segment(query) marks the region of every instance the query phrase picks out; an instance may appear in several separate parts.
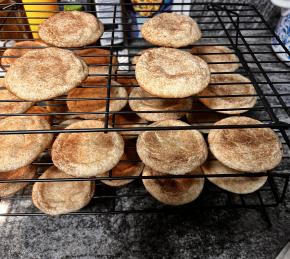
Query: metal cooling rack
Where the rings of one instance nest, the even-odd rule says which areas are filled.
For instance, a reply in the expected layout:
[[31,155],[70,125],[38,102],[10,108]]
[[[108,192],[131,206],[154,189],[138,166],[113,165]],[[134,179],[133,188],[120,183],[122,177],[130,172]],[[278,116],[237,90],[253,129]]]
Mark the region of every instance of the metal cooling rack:
[[[264,187],[252,194],[246,195],[239,195],[226,192],[206,181],[205,189],[199,198],[192,203],[184,206],[176,207],[165,206],[152,199],[141,185],[141,178],[184,178],[205,177],[204,175],[184,176],[144,177],[140,176],[114,177],[110,173],[109,177],[96,177],[88,180],[96,181],[96,193],[90,205],[80,211],[68,215],[93,215],[107,213],[143,213],[148,212],[169,213],[176,213],[193,210],[197,208],[252,208],[260,210],[267,223],[271,223],[266,208],[276,206],[283,202],[289,181],[290,143],[288,136],[290,118],[289,105],[290,91],[286,91],[284,86],[290,84],[290,70],[277,59],[271,48],[270,38],[275,37],[282,48],[282,52],[290,53],[275,34],[255,6],[243,4],[216,4],[203,2],[191,4],[191,17],[197,20],[203,33],[203,38],[195,46],[214,45],[229,46],[240,59],[241,66],[238,71],[223,73],[228,74],[240,73],[248,77],[256,89],[258,101],[255,107],[244,115],[258,119],[264,123],[260,125],[211,126],[199,125],[187,127],[156,127],[152,128],[143,123],[133,129],[117,123],[115,118],[123,114],[134,115],[134,111],[111,112],[110,107],[110,100],[124,98],[110,98],[110,89],[117,86],[111,85],[111,81],[117,77],[112,72],[113,66],[112,62],[113,54],[125,61],[119,62],[117,73],[129,78],[134,77],[134,66],[131,62],[132,58],[140,51],[154,46],[144,42],[140,37],[129,36],[139,30],[132,30],[132,4],[125,3],[120,7],[115,4],[113,13],[108,14],[113,20],[116,26],[122,22],[122,31],[125,36],[122,44],[113,45],[117,31],[114,26],[104,30],[111,32],[111,36],[106,38],[112,43],[108,46],[101,46],[99,41],[95,45],[70,49],[101,48],[110,50],[109,74],[92,74],[88,76],[107,76],[107,84],[86,86],[87,87],[103,87],[107,89],[107,96],[103,98],[82,98],[82,100],[106,100],[106,110],[102,112],[105,116],[104,127],[99,129],[91,129],[69,130],[59,128],[59,120],[54,118],[52,130],[42,131],[2,131],[0,134],[18,134],[53,133],[111,131],[129,131],[195,129],[261,127],[269,127],[275,130],[280,137],[284,148],[284,154],[282,163],[272,171],[257,174],[249,173],[242,173],[238,175],[210,175],[213,177],[268,176],[268,180]],[[25,190],[12,197],[3,199],[1,203],[10,203],[10,208],[8,212],[0,212],[1,216],[37,216],[44,215],[31,205],[31,184],[37,181],[83,181],[88,179],[81,178],[59,179],[35,179],[27,180],[0,180],[0,182],[27,182],[31,183]],[[6,13],[4,21],[0,26],[2,32],[10,33],[11,38],[0,39],[9,42],[13,37],[15,41],[23,41],[12,36],[17,32],[7,29],[14,17],[11,13],[15,10],[23,12],[22,4],[8,5],[0,4],[0,9]],[[137,179],[125,187],[114,188],[108,187],[99,182],[102,179]],[[38,165],[40,175],[52,162],[46,151],[34,164]],[[99,114],[70,112],[60,113],[53,112],[48,114],[35,114],[41,116],[52,116],[86,114]],[[61,106],[63,101],[69,101],[68,97],[63,96],[53,99],[56,106]],[[207,113],[213,110],[181,110],[190,113]],[[18,24],[12,24],[27,28],[22,32],[30,33],[28,22]],[[30,114],[12,114],[9,116],[33,116]],[[110,115],[112,115],[112,128],[108,128]],[[240,95],[224,95],[223,97],[240,97]],[[122,85],[127,88],[139,86],[138,85]],[[148,97],[145,99],[158,99],[158,97]],[[193,96],[193,102],[197,102],[197,97]],[[1,47],[0,53],[4,51],[6,47]],[[91,66],[98,66],[107,64],[94,64]],[[208,95],[198,98],[210,98]],[[11,100],[0,100],[7,102],[14,102]],[[86,4],[91,7],[96,4]],[[219,53],[204,53],[208,55]],[[157,113],[166,111],[153,111]],[[128,54],[123,50],[128,49]],[[5,58],[17,58],[11,56]],[[135,148],[134,143],[131,148]]]

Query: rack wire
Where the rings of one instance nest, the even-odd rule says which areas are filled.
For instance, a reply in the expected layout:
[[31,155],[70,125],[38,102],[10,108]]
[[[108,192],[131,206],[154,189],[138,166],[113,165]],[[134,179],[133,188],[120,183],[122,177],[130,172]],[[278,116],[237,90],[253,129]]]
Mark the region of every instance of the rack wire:
[[[205,177],[204,175],[178,176],[136,176],[116,177],[111,174],[107,177],[56,179],[28,179],[0,180],[0,183],[9,182],[27,182],[31,183],[26,189],[15,196],[7,198],[3,198],[1,202],[9,202],[11,206],[9,211],[0,212],[1,216],[36,216],[45,215],[26,202],[31,200],[31,187],[34,182],[43,181],[96,181],[96,193],[90,205],[82,210],[68,215],[94,215],[106,213],[168,213],[177,213],[192,210],[196,208],[252,208],[261,210],[266,221],[271,224],[266,208],[277,206],[283,202],[285,197],[289,179],[290,142],[289,137],[290,108],[289,104],[290,92],[285,89],[285,85],[290,84],[290,73],[286,66],[276,57],[271,48],[270,38],[274,37],[282,48],[281,53],[289,52],[256,8],[252,5],[231,3],[221,4],[206,2],[190,3],[192,18],[196,19],[203,33],[203,38],[194,46],[226,46],[232,49],[239,59],[241,66],[236,72],[217,72],[212,74],[234,74],[239,73],[249,78],[256,89],[256,95],[243,95],[244,97],[255,96],[259,99],[256,106],[250,109],[245,115],[263,121],[261,125],[250,125],[218,126],[199,124],[186,127],[150,127],[146,122],[139,123],[137,127],[132,128],[130,123],[122,124],[117,122],[117,117],[121,115],[132,116],[136,113],[128,109],[116,112],[110,110],[110,101],[123,99],[110,96],[111,89],[116,86],[111,84],[112,80],[117,80],[120,75],[124,78],[134,78],[135,74],[132,59],[139,51],[153,47],[139,36],[132,37],[132,33],[138,33],[139,29],[132,29],[132,17],[133,3],[124,3],[120,5],[104,4],[114,6],[114,12],[110,14],[114,25],[122,25],[124,37],[122,44],[114,44],[118,26],[112,26],[105,31],[111,32],[111,36],[106,38],[111,44],[102,47],[99,40],[96,44],[80,48],[69,48],[73,50],[92,48],[108,49],[109,64],[92,64],[91,67],[108,66],[108,74],[89,74],[89,77],[98,76],[106,76],[107,83],[79,86],[93,88],[107,88],[107,96],[103,98],[69,98],[65,95],[53,99],[54,103],[49,105],[61,107],[65,101],[82,100],[106,100],[106,109],[102,112],[56,112],[33,114],[9,114],[9,116],[54,116],[52,130],[8,131],[2,131],[0,134],[20,134],[86,132],[129,131],[133,136],[137,132],[152,130],[175,130],[196,129],[260,127],[268,127],[274,129],[281,139],[284,149],[283,161],[278,167],[271,171],[257,174],[252,173],[210,175],[214,177],[268,176],[268,181],[261,189],[252,194],[246,195],[239,195],[227,192],[206,181],[205,189],[196,202],[176,208],[160,204],[148,195],[142,186],[141,179],[166,178],[184,178]],[[60,128],[58,116],[75,116],[81,114],[105,114],[104,127],[99,129],[85,129],[71,130]],[[0,24],[1,32],[9,33],[12,38],[2,38],[3,41],[22,41],[23,39],[14,37],[17,31],[6,29],[11,25],[20,26],[22,33],[31,33],[27,20],[17,24],[10,22],[14,17],[11,13],[16,10],[25,13],[21,3],[10,5],[0,4],[0,9],[6,13],[4,22]],[[126,187],[114,188],[107,187],[98,180],[112,180],[125,179],[136,179]],[[33,163],[39,167],[39,175],[52,163],[47,150]],[[178,110],[178,112],[195,113],[213,113],[212,109],[193,109],[189,110]],[[115,65],[112,61],[115,54],[119,60],[116,74],[112,74]],[[15,56],[4,56],[3,52],[7,47],[0,47],[1,58],[18,58]],[[136,83],[121,85],[127,89],[139,87]],[[153,113],[177,112],[177,110],[171,111],[158,110]],[[222,97],[240,97],[241,95],[223,95]],[[218,98],[210,96],[199,96],[198,98]],[[197,97],[192,95],[193,103],[197,102]],[[160,99],[157,97],[147,97],[142,99]],[[0,102],[16,102],[12,100],[0,100]],[[111,115],[113,128],[109,128],[110,120]],[[220,53],[203,53],[207,55],[212,55]],[[97,4],[84,4],[92,7]],[[246,108],[237,108],[233,110],[243,110]],[[1,65],[4,72],[7,67]],[[226,110],[230,109],[216,109],[215,111]],[[219,64],[217,61],[209,64]],[[134,142],[130,148],[135,148]],[[235,62],[222,62],[226,64]],[[190,46],[182,49],[190,49]],[[88,11],[95,14],[95,11]],[[44,3],[34,3],[40,5]],[[142,111],[148,113],[151,111]]]

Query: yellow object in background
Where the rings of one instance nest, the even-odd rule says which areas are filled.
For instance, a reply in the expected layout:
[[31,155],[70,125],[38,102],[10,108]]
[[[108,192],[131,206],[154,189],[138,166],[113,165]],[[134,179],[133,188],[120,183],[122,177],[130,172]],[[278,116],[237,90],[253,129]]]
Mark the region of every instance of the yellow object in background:
[[[28,21],[28,22],[30,26],[30,30],[34,32],[32,34],[34,39],[39,39],[38,33],[37,33],[39,25],[40,24],[45,20],[51,16],[55,14],[55,11],[59,11],[58,5],[49,4],[49,3],[53,3],[57,3],[57,0],[47,0],[43,1],[39,0],[22,0]],[[49,5],[27,5],[30,3],[48,3],[48,4]]]
[[[160,0],[132,0],[130,1],[134,4],[141,4],[139,5],[133,5],[133,7],[134,11],[138,13],[141,16],[150,16],[155,12],[159,10],[162,3],[164,1]],[[149,3],[159,4],[157,3],[161,4],[159,5],[145,5]],[[142,4],[143,3],[145,4]]]

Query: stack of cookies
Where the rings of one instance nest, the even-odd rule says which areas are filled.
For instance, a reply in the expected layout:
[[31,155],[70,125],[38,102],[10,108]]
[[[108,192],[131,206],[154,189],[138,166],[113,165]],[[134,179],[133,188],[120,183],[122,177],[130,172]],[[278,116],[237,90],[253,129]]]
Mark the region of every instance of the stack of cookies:
[[[144,50],[134,57],[132,61],[140,88],[136,88],[130,93],[130,97],[135,97],[129,103],[132,110],[136,111],[139,116],[149,121],[155,121],[148,127],[190,126],[179,120],[187,111],[187,121],[192,125],[225,125],[225,129],[201,130],[202,133],[208,134],[208,144],[200,132],[196,130],[146,131],[141,133],[137,140],[137,151],[145,166],[143,176],[154,176],[202,174],[206,174],[209,180],[221,188],[234,193],[244,194],[256,191],[266,182],[267,177],[208,177],[213,174],[241,174],[241,172],[264,172],[277,166],[282,158],[282,146],[277,135],[271,129],[261,128],[226,129],[227,125],[249,125],[262,123],[249,117],[235,116],[226,118],[227,116],[240,114],[246,112],[254,106],[257,100],[255,88],[247,78],[234,72],[239,68],[239,59],[229,48],[221,46],[214,46],[194,47],[189,51],[180,50],[175,48],[186,47],[192,44],[201,38],[201,33],[196,22],[189,17],[172,13],[166,13],[156,16],[144,23],[141,29],[141,33],[145,40],[158,47]],[[203,187],[203,178],[187,178],[176,179],[143,179],[144,187],[158,200],[169,205],[179,205],[187,203],[197,198]],[[157,112],[146,114],[145,110]],[[208,145],[210,150],[210,156],[208,156]],[[200,100],[193,103],[192,99]]]
[[[52,120],[51,115],[55,113],[61,122],[61,129],[74,130],[86,129],[93,133],[73,134],[59,134],[53,143],[53,134],[19,134],[6,136],[2,135],[1,156],[2,162],[1,179],[30,179],[35,177],[36,167],[31,164],[45,149],[51,147],[51,154],[54,166],[50,167],[41,175],[40,179],[46,179],[103,176],[107,176],[110,169],[115,176],[129,175],[140,175],[143,169],[143,165],[129,143],[126,147],[122,136],[118,132],[104,133],[96,129],[105,127],[103,122],[107,92],[106,86],[108,73],[114,73],[117,68],[117,60],[115,56],[110,57],[110,52],[103,49],[90,48],[72,51],[57,47],[68,48],[81,47],[96,42],[103,33],[103,24],[92,15],[82,12],[60,12],[44,22],[40,26],[39,34],[42,40],[19,42],[12,49],[7,49],[1,62],[7,71],[4,81],[0,84],[6,88],[0,93],[2,98],[18,102],[1,102],[0,109],[2,114],[26,113],[26,116],[2,118],[0,127],[2,131],[9,130],[29,131],[34,130],[50,131]],[[92,199],[95,189],[94,181],[64,181],[62,182],[38,182],[33,185],[32,199],[36,207],[45,213],[52,215],[67,213],[80,209]],[[127,104],[127,90],[112,79],[111,84],[111,98],[120,97],[125,100],[111,100],[110,105],[110,111],[119,111]],[[10,196],[26,186],[25,183],[0,184],[0,197]],[[109,186],[121,186],[131,181],[129,180],[119,181],[103,181]],[[59,105],[60,101],[51,99],[63,95],[64,105]],[[70,111],[75,115],[67,117],[60,115]],[[136,116],[136,121],[143,121]],[[109,64],[113,65],[109,72]],[[128,120],[125,116],[121,121]]]
[[[18,131],[25,134],[0,135],[0,179],[30,179],[36,176],[36,168],[32,163],[45,149],[50,148],[53,165],[41,175],[40,179],[63,179],[63,181],[36,182],[33,187],[32,198],[34,205],[46,214],[55,215],[76,211],[87,205],[94,195],[95,185],[93,180],[65,180],[69,178],[85,178],[115,176],[126,178],[118,180],[102,180],[104,184],[115,187],[130,183],[128,176],[144,176],[143,183],[148,192],[160,202],[171,205],[181,205],[194,201],[204,188],[204,174],[219,187],[235,193],[250,193],[261,187],[266,181],[267,177],[238,177],[216,178],[209,175],[223,173],[238,174],[242,172],[263,172],[277,166],[282,158],[282,146],[275,132],[268,128],[216,129],[205,131],[191,130],[188,126],[210,121],[201,113],[193,113],[194,109],[213,109],[211,122],[215,125],[238,125],[261,124],[256,120],[243,116],[225,116],[239,114],[248,110],[256,104],[256,92],[250,81],[242,75],[210,74],[217,72],[232,72],[238,69],[238,59],[227,47],[194,47],[189,51],[177,49],[191,45],[201,38],[202,34],[196,22],[188,16],[171,13],[162,13],[145,22],[141,31],[144,39],[158,47],[144,51],[134,58],[136,79],[118,75],[110,80],[110,112],[133,111],[135,116],[125,116],[108,117],[111,123],[125,128],[132,127],[132,131],[116,131],[104,132],[104,122],[108,93],[108,74],[116,73],[118,64],[115,56],[108,50],[89,47],[72,51],[62,48],[80,48],[96,42],[101,36],[104,30],[102,23],[92,15],[82,12],[72,11],[55,14],[40,25],[39,35],[42,40],[31,42],[20,42],[5,52],[1,62],[7,69],[5,80],[1,84],[6,87],[0,94],[0,98],[16,101],[0,104],[0,131]],[[25,187],[27,183],[0,183],[0,197],[10,196]],[[54,138],[51,125],[56,120],[61,123],[56,129],[66,129]],[[138,126],[152,122],[146,131],[134,131],[134,126]],[[226,62],[226,64],[207,64],[211,62]],[[186,176],[181,178],[168,178],[167,176]],[[238,95],[238,97],[223,97],[226,95]],[[124,85],[141,87],[126,88]],[[9,114],[20,114],[20,116],[9,116]],[[175,126],[179,130],[169,130]],[[204,133],[209,133],[207,141]],[[192,102],[198,98],[200,103]],[[242,83],[236,88],[236,82]]]

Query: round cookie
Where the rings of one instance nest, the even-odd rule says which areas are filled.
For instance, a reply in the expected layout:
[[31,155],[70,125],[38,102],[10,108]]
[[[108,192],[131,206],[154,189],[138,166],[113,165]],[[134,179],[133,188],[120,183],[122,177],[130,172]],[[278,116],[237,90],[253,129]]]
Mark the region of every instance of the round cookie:
[[48,48],[44,49],[34,50],[28,52],[21,57],[17,59],[15,63],[10,68],[6,74],[5,79],[5,86],[13,93],[21,99],[33,101],[38,101],[50,99],[64,94],[77,86],[87,77],[88,71],[86,64],[71,51],[57,48]]
[[[227,114],[238,114],[246,112],[256,104],[257,98],[256,96],[224,97],[222,96],[227,95],[257,95],[254,87],[249,79],[239,74],[235,74],[229,75],[219,74],[221,75],[212,75],[210,83],[211,83],[208,87],[198,94],[200,96],[217,96],[217,98],[199,98],[199,101],[203,103],[206,106],[211,109],[229,109],[227,110],[217,110],[216,112]],[[245,108],[245,110],[230,110],[236,108]],[[240,83],[249,83],[247,84],[238,84]],[[223,83],[230,83],[224,85]]]
[[[282,145],[276,133],[271,128],[238,128],[236,129],[211,129],[208,136],[209,147],[214,156],[223,164],[235,170],[247,172],[261,172],[272,169],[280,163],[283,154]],[[213,125],[239,125],[262,124],[260,121],[247,117],[239,116],[233,116],[221,120]]]
[[[78,50],[74,51],[77,55],[81,57],[87,65],[89,69],[89,75],[94,76],[92,77],[99,76],[104,76],[109,74],[110,55],[110,51],[108,50],[96,48],[90,48],[92,49],[88,49]],[[111,74],[115,74],[117,70],[118,66],[118,62],[117,58],[114,54],[112,57],[111,65],[112,63]]]
[[191,17],[180,14],[174,13],[163,13],[153,17],[144,23],[141,28],[141,33],[144,39],[154,45],[177,48],[186,46],[192,44],[201,38],[202,34],[197,24]]
[[[191,202],[195,200],[201,193],[203,189],[204,183],[204,178],[178,178],[164,179],[142,179],[144,185],[147,191],[155,198],[159,201],[165,204],[170,205],[174,205],[174,206],[186,204]],[[164,176],[165,174],[156,171],[147,166],[146,165],[143,171],[142,176]],[[186,175],[197,174],[202,174],[202,173],[199,167],[191,172]]]
[[[55,166],[65,173],[78,177],[90,177],[102,174],[110,170],[117,165],[124,151],[124,142],[122,137],[116,132],[110,132],[106,133],[102,132],[90,132],[88,133],[62,133],[58,135],[52,147],[52,159]],[[65,129],[79,129],[100,128],[104,128],[104,122],[95,120],[85,120],[71,124]]]
[[40,24],[39,31],[39,35],[41,39],[45,42],[57,47],[80,47],[94,43],[100,38],[104,31],[104,27],[102,23],[93,15],[88,13],[76,11],[69,11],[65,12],[60,12],[52,16]]
[[[221,63],[219,64],[208,64],[209,68],[211,72],[231,72],[236,71],[239,67],[239,61],[238,57],[234,54],[232,50],[224,46],[195,46],[191,49],[191,53],[198,56],[208,63]],[[215,54],[209,54],[211,53],[217,53]]]
[[[95,183],[92,181],[62,181],[60,182],[37,182],[33,185],[32,194],[32,200],[34,204],[38,209],[47,214],[52,215],[58,215],[68,213],[79,210],[87,205],[93,197],[95,188]],[[70,178],[72,177],[57,169],[54,165],[45,171],[38,179]]]
[[[90,100],[79,100],[67,101],[67,106],[70,112],[100,112],[100,114],[77,114],[77,117],[88,119],[97,119],[105,117],[106,105],[106,100]],[[70,91],[68,95],[68,99],[89,98],[107,98],[107,87],[106,89],[107,80],[98,78],[95,81],[85,82],[81,85],[85,86],[86,84],[98,86],[94,88],[76,88]],[[110,99],[110,111],[120,111],[127,104],[127,100],[128,96],[125,88],[113,80],[111,80],[110,98],[127,98],[122,100],[114,99]]]
[[[35,103],[31,102],[24,101],[16,96],[6,89],[0,89],[0,100],[2,100],[0,103],[0,113],[3,114],[7,115],[17,113],[17,114],[22,113],[23,113],[33,106],[33,104]],[[4,118],[4,116],[1,116],[0,118]],[[9,101],[7,102],[3,101],[5,100]]]
[[254,192],[259,189],[264,185],[267,180],[267,176],[255,177],[246,177],[242,176],[230,177],[210,177],[211,174],[237,174],[242,173],[236,170],[230,168],[224,165],[217,160],[207,161],[207,162],[201,166],[204,173],[209,181],[221,188],[227,191],[238,194],[246,194]]
[[[155,97],[143,90],[138,86],[131,91],[129,101],[130,108],[138,114],[138,116],[148,121],[156,121],[174,119],[178,119],[185,115],[187,110],[190,110],[192,107],[192,101],[190,98],[186,98],[170,99],[171,100],[163,99],[145,99]],[[173,112],[160,113],[162,110],[167,111],[171,111]],[[138,113],[140,111],[148,111],[145,113]],[[174,112],[178,110],[186,110],[179,112]],[[160,111],[157,113],[151,113],[154,111]],[[134,99],[138,97],[140,99]]]
[[[125,151],[120,161],[112,170],[112,176],[116,177],[129,176],[139,176],[142,172],[144,165],[143,163],[138,161],[140,159],[139,158],[134,147],[129,147],[125,145]],[[133,181],[135,179],[125,179],[121,180],[100,180],[105,184],[114,187],[121,186],[125,185]],[[99,176],[109,177],[109,172],[107,172]]]
[[182,50],[167,48],[155,48],[145,51],[139,58],[135,68],[136,78],[140,86],[147,92],[155,96],[166,98],[182,98],[191,96],[200,92],[206,88],[210,80],[210,74],[208,66],[206,62],[200,58]]
[[[37,134],[20,134],[0,135],[0,172],[2,172],[19,169],[21,167],[31,164],[45,149],[49,145],[53,138],[53,134],[47,133]],[[0,131],[37,130],[50,130],[50,125],[46,120],[42,119],[38,116],[19,116],[15,117],[8,117],[0,120]]]
[[[0,179],[3,180],[9,180],[28,179],[33,179],[36,173],[36,166],[30,165],[14,170],[0,173]],[[15,182],[11,183],[0,183],[0,198],[12,196],[13,195],[24,188],[30,183],[28,182],[22,182],[16,183],[18,182]]]
[[[207,146],[201,133],[196,130],[160,130],[158,131],[146,131],[141,133],[138,137],[136,147],[137,145],[137,152],[144,164],[159,172],[168,174],[181,175],[190,172],[205,162],[208,154]],[[153,123],[148,127],[158,127],[187,126],[191,126],[184,122],[176,120],[166,120]]]
[[[24,41],[16,42],[13,46],[13,48],[8,48],[4,51],[3,56],[5,56],[1,58],[1,65],[6,66],[9,66],[15,62],[17,58],[21,57],[22,56],[29,51],[30,51],[37,48],[43,47],[47,47],[48,45],[43,42],[39,40],[34,40],[36,41]],[[5,68],[8,69],[7,67]]]

